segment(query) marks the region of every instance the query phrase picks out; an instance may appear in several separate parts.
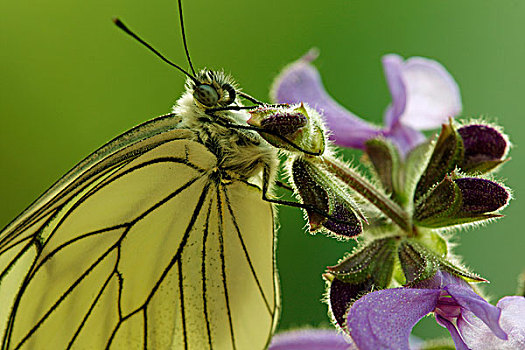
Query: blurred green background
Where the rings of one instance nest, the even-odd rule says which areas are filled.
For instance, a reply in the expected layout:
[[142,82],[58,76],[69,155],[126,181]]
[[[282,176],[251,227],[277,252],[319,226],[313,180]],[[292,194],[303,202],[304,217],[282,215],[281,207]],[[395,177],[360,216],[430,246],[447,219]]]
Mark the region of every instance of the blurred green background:
[[[514,191],[515,199],[505,211],[506,217],[498,223],[461,233],[456,240],[459,244],[456,251],[464,256],[467,264],[492,282],[485,289],[495,299],[514,293],[517,275],[525,268],[523,223],[518,223],[524,211],[523,150],[525,71],[525,2],[520,0],[469,0],[411,1],[345,0],[317,1],[309,0],[236,0],[232,1],[186,0],[183,4],[190,51],[197,67],[223,68],[234,75],[244,90],[261,99],[267,99],[270,83],[281,68],[315,46],[322,53],[316,63],[330,92],[346,107],[371,121],[380,123],[383,111],[390,100],[380,62],[381,55],[393,52],[407,57],[417,55],[434,58],[444,64],[459,83],[464,103],[463,116],[481,116],[501,122],[516,145],[511,153],[512,159],[499,174]],[[88,1],[35,0],[31,1],[3,1],[0,5],[0,118],[0,226],[5,225],[78,161],[105,142],[142,121],[166,113],[183,90],[183,77],[117,29],[109,20],[116,15],[173,60],[185,65],[175,0],[94,0]],[[283,297],[281,329],[305,325],[327,325],[326,306],[320,302],[325,288],[320,275],[326,266],[335,263],[352,245],[324,237],[305,234],[301,212],[281,207],[278,255]],[[414,332],[426,338],[445,333],[428,318]]]

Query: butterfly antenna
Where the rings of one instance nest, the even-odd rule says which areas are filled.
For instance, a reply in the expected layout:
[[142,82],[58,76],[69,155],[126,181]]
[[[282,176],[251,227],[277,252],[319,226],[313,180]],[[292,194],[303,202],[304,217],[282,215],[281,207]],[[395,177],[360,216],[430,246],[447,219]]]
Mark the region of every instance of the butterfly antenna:
[[[126,33],[132,37],[151,51],[161,59],[168,64],[173,67],[177,69],[194,81],[195,84],[199,85],[200,83],[196,78],[178,65],[174,63],[169,60],[159,52],[133,32],[121,21],[117,18],[114,18],[113,21],[116,25]],[[193,67],[192,70],[193,72]]]
[[188,48],[187,43],[184,24],[183,19],[182,0],[178,0],[179,15],[181,30],[182,37],[185,51],[187,59],[188,62],[191,70],[194,76],[196,75],[190,56]]

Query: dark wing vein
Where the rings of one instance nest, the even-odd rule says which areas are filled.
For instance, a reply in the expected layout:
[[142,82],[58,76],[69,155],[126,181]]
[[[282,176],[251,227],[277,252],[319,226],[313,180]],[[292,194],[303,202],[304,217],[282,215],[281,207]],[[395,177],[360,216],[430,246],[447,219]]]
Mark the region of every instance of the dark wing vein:
[[[63,222],[73,213],[75,209],[81,205],[93,195],[105,187],[115,182],[126,175],[130,174],[134,171],[141,169],[154,164],[167,163],[183,164],[200,171],[197,167],[183,159],[172,157],[162,157],[164,158],[159,158],[139,164],[106,181],[104,181],[93,188],[75,203],[70,209],[61,219],[49,236],[50,238],[58,230]],[[188,187],[201,177],[197,176],[189,181],[179,189],[163,199],[135,219],[129,224],[133,225],[152,211],[172,198]],[[60,212],[60,209],[57,214],[57,216]],[[51,221],[54,218],[50,218]]]
[[209,233],[209,222],[211,211],[213,201],[210,201],[210,205],[208,206],[208,210],[206,216],[205,226],[203,234],[202,257],[202,262],[201,260],[202,268],[202,286],[203,306],[204,314],[208,339],[209,350],[213,349],[212,348],[212,338],[211,333],[210,322],[208,313],[207,296],[206,271],[206,245]]
[[116,264],[113,272],[109,274],[108,278],[106,280],[102,286],[94,299],[85,315],[73,336],[70,341],[67,347],[67,350],[71,349],[75,340],[76,340],[92,312],[101,296],[114,275],[114,272],[116,268]]
[[265,303],[269,313],[273,316],[273,311],[270,306],[266,296],[263,290],[259,279],[253,265],[241,232],[239,227],[237,221],[236,217],[234,213],[225,187],[223,187],[223,191],[225,198],[226,203],[230,214],[238,237],[240,242],[243,249],[244,256],[246,260],[249,265],[252,275],[255,280],[260,293]]
[[148,325],[147,320],[147,309],[148,308],[144,307],[142,312],[143,314],[143,330],[144,334],[143,339],[144,339],[143,348],[145,350],[147,350],[147,342],[148,336],[147,329]]
[[220,250],[221,268],[221,272],[224,292],[227,310],[230,332],[231,339],[234,350],[236,348],[235,343],[235,338],[232,320],[228,291],[226,275],[226,270],[224,250],[224,210],[221,198],[221,191],[217,187],[217,201],[219,224],[218,228],[219,234],[219,244]]
[[184,296],[183,277],[182,279],[183,274],[182,265],[182,259],[178,259],[177,262],[179,281],[179,286],[180,302],[180,308],[181,314],[183,335],[184,345],[184,349],[187,350],[188,348],[187,333],[186,316],[185,311]]
[[11,261],[6,267],[0,274],[0,283],[13,266],[17,263],[20,258],[24,256],[26,252],[30,249],[34,242],[30,241],[25,247],[20,250],[20,251]]

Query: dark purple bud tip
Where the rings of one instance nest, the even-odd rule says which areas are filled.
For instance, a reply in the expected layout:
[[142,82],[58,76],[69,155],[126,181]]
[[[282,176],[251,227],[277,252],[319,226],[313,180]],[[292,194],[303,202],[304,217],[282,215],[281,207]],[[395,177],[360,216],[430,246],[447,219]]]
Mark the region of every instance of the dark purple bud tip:
[[346,206],[343,202],[335,202],[334,209],[330,219],[324,222],[323,226],[334,233],[340,235],[347,237],[354,237],[362,232],[362,226],[360,221],[357,217],[354,211]]
[[331,313],[339,326],[344,330],[346,330],[346,315],[353,302],[363,295],[371,291],[372,289],[372,285],[368,280],[361,283],[355,284],[346,283],[334,278],[331,284],[329,292],[329,300]]
[[479,214],[492,212],[497,210],[506,205],[510,197],[509,192],[501,185],[495,182],[489,180],[478,178],[463,178],[454,180],[461,191],[463,201],[462,204],[461,211],[466,214]]
[[464,158],[461,167],[463,170],[472,172],[476,171],[481,172],[485,172],[490,170],[499,165],[506,152],[508,146],[508,142],[502,133],[496,129],[486,125],[474,124],[459,128],[458,131],[463,140],[464,148]]
[[308,121],[307,117],[303,114],[299,112],[293,112],[288,113],[281,113],[271,114],[261,121],[261,127],[266,130],[276,133],[282,136],[287,136],[293,134],[301,128],[307,125]]

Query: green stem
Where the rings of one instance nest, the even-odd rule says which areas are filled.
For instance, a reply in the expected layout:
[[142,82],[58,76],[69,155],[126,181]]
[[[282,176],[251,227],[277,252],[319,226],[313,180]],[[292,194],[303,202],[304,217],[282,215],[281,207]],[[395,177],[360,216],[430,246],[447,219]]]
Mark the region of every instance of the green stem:
[[340,161],[337,160],[330,157],[323,157],[322,161],[329,170],[342,181],[355,191],[365,198],[405,231],[411,233],[412,227],[410,220],[406,212],[396,204],[396,203],[379,191],[364,178]]

